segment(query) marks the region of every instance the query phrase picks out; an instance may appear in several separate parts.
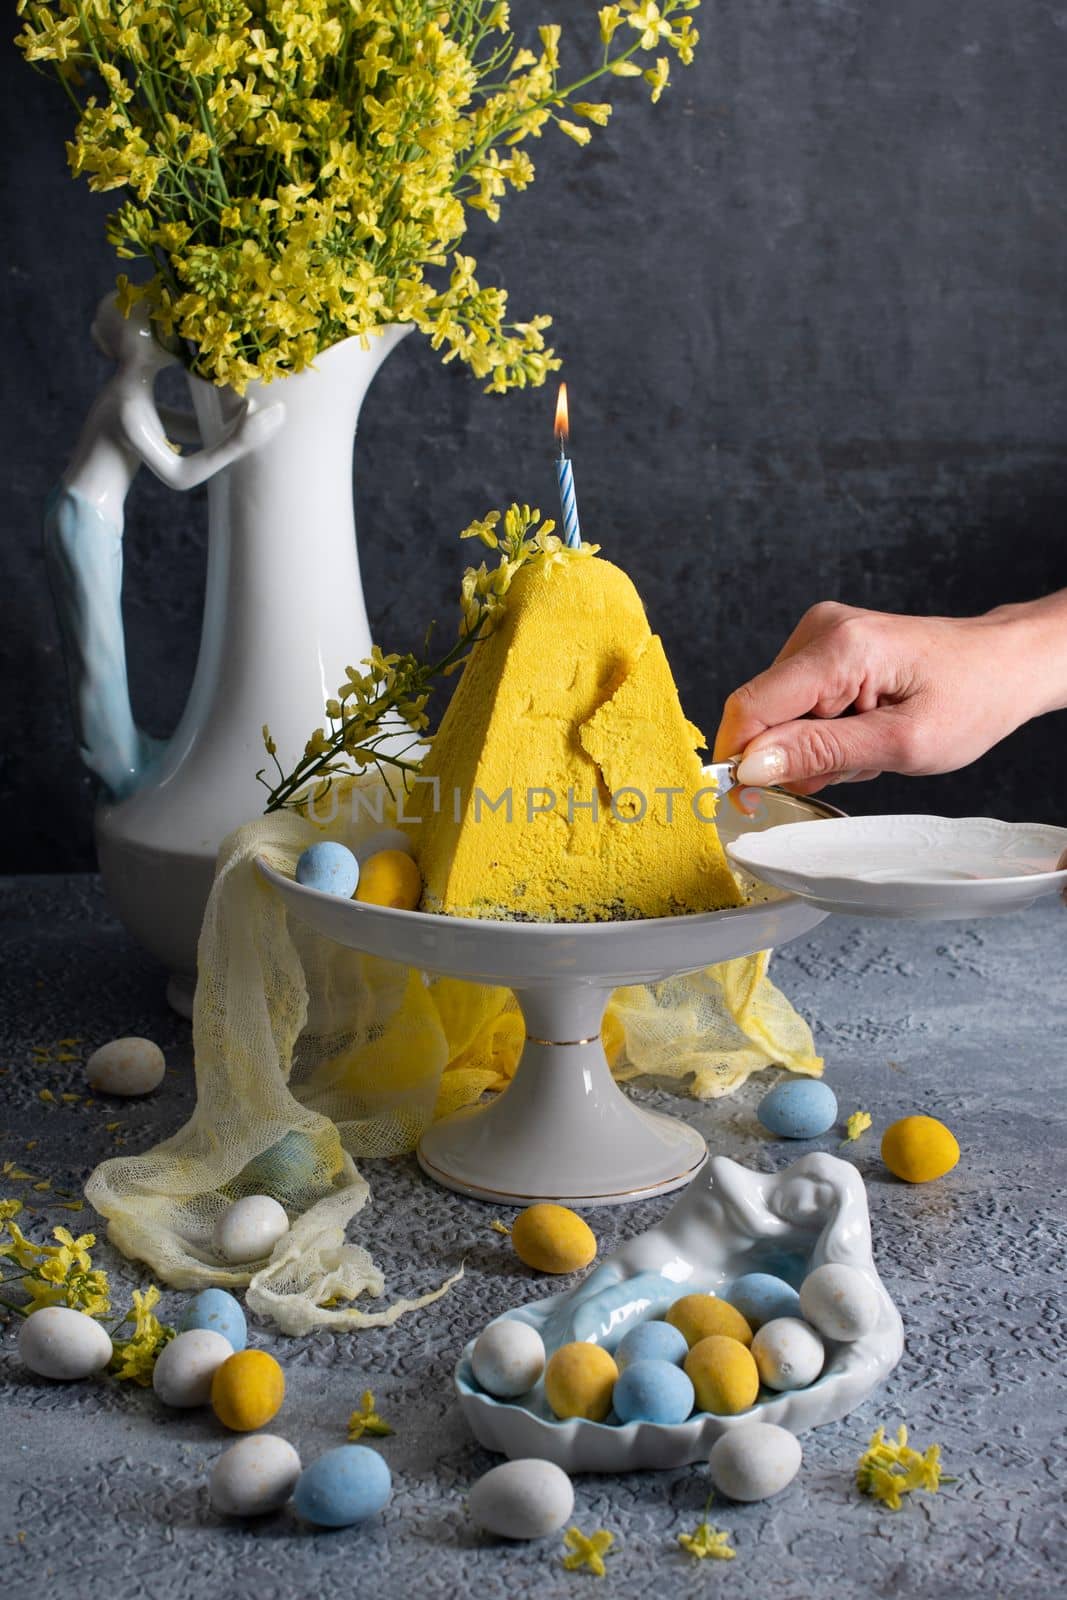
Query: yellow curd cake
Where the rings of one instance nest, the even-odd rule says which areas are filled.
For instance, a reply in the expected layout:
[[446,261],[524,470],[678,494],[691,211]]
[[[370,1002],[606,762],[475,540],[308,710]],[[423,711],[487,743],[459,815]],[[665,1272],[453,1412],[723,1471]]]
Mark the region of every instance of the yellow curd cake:
[[404,808],[424,885],[421,910],[459,915],[549,921],[590,921],[661,916],[722,908],[742,903],[714,824],[715,796],[701,770],[702,734],[684,716],[661,642],[651,631],[638,591],[624,572],[601,558],[571,554],[553,564],[536,560],[516,573],[493,632],[476,644]]

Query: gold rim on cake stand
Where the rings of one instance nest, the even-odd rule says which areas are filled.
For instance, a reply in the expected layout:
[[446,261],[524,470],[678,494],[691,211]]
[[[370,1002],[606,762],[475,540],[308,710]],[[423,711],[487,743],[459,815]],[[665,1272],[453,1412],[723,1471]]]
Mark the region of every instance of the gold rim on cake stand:
[[[525,1018],[527,1039],[510,1087],[485,1104],[466,1108],[434,1123],[419,1140],[418,1159],[430,1178],[477,1199],[513,1205],[550,1200],[581,1208],[624,1203],[669,1192],[691,1181],[708,1158],[704,1136],[680,1117],[646,1110],[615,1083],[599,1036],[603,1013],[613,989],[626,985],[659,981],[786,942],[810,932],[826,914],[790,894],[747,883],[753,897],[743,906],[694,915],[591,924],[491,921],[392,909],[346,900],[301,886],[260,859],[259,868],[293,913],[322,935],[343,944],[429,973],[512,988]],[[717,820],[724,842],[754,830],[842,815],[824,802],[767,789],[751,815],[724,804]]]

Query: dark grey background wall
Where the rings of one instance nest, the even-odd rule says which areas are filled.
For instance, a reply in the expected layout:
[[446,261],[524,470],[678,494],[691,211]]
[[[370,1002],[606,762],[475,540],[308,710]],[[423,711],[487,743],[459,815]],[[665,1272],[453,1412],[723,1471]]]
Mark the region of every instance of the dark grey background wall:
[[[767,662],[806,605],[825,596],[892,610],[966,614],[1067,584],[1067,94],[1067,7],[1030,0],[896,0],[889,6],[828,0],[704,0],[698,60],[654,110],[635,92],[586,153],[560,138],[538,146],[539,184],[512,202],[501,225],[471,234],[484,274],[508,285],[517,315],[551,309],[575,408],[574,449],[585,531],[631,571],[666,642],[690,715],[712,732],[724,695]],[[39,512],[103,372],[87,338],[88,317],[115,270],[101,232],[105,203],[66,177],[62,144],[70,126],[63,96],[6,49],[3,59],[1,212],[6,225],[4,582],[0,868],[57,870],[91,863],[91,792],[70,747],[60,658],[38,543]],[[364,414],[358,449],[357,510],[372,625],[386,648],[416,644],[429,617],[451,618],[463,559],[453,535],[470,517],[514,497],[553,503],[549,391],[490,398],[459,367],[442,368],[424,343],[408,339],[383,369]],[[175,722],[195,663],[205,552],[204,495],[171,496],[144,477],[129,512],[126,605],[136,703],[145,726],[162,733]],[[939,779],[883,781],[838,792],[851,809],[931,809],[1060,820],[1067,809],[1063,716],[1030,726],[969,772]],[[516,16],[593,19],[593,4],[515,2]]]

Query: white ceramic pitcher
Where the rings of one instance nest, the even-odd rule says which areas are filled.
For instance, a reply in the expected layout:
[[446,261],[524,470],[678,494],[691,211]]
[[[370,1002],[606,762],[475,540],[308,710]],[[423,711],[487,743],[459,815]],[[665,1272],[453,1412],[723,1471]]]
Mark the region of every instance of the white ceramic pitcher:
[[[409,329],[395,325],[362,340],[353,337],[319,354],[312,369],[269,385],[250,384],[244,407],[232,392],[191,378],[192,395],[209,481],[209,550],[202,636],[193,685],[178,727],[163,747],[139,734],[130,710],[117,590],[121,580],[121,523],[101,486],[100,462],[110,449],[126,450],[127,482],[142,460],[172,483],[167,461],[156,462],[142,438],[166,413],[153,411],[151,384],[162,360],[136,371],[120,356],[109,415],[122,436],[101,441],[101,418],[97,416],[92,471],[69,471],[58,492],[69,513],[61,534],[46,524],[46,544],[67,654],[82,756],[105,783],[94,821],[98,856],[108,900],[127,928],[169,971],[168,997],[177,1010],[191,1013],[198,934],[219,844],[232,829],[262,813],[265,793],[255,774],[266,762],[261,729],[268,722],[283,766],[291,767],[344,676],[344,668],[367,657],[371,643],[360,575],[352,497],[353,441],[361,404],[379,365]],[[233,442],[250,418],[280,404],[285,410],[254,434],[251,446]],[[71,467],[88,460],[85,434]],[[180,458],[192,473],[196,455]]]

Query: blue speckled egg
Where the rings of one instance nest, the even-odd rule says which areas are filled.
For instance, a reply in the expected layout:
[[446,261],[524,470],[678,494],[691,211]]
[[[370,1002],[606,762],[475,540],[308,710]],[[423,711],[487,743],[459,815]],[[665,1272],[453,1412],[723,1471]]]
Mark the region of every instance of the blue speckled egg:
[[632,1362],[620,1375],[613,1390],[613,1407],[621,1422],[646,1421],[661,1424],[683,1423],[691,1414],[695,1401],[694,1387],[686,1373],[671,1361],[643,1359]]
[[666,1361],[680,1366],[688,1353],[688,1344],[681,1331],[665,1321],[651,1320],[636,1324],[623,1338],[614,1352],[616,1363],[621,1371],[638,1360]]
[[746,1318],[754,1331],[769,1321],[785,1317],[797,1318],[801,1317],[799,1293],[781,1278],[765,1272],[753,1272],[736,1279],[725,1298]]
[[326,893],[350,899],[357,889],[359,878],[359,865],[354,854],[345,845],[332,841],[319,841],[306,848],[298,859],[296,867],[296,881],[302,885]]
[[227,1340],[235,1352],[245,1350],[247,1343],[247,1326],[244,1312],[236,1298],[222,1289],[213,1287],[201,1291],[187,1304],[178,1321],[178,1332],[200,1329],[218,1333]]
[[364,1446],[352,1444],[339,1447],[325,1453],[304,1470],[297,1482],[293,1498],[294,1509],[301,1518],[320,1527],[333,1528],[346,1527],[369,1518],[382,1510],[391,1498],[391,1475],[385,1460],[375,1451]]
[[322,1149],[313,1136],[293,1129],[246,1166],[234,1188],[234,1198],[251,1192],[271,1195],[288,1209],[300,1212],[329,1185],[331,1174],[325,1174]]
[[835,1123],[838,1113],[836,1097],[828,1085],[818,1080],[800,1078],[778,1083],[761,1101],[757,1112],[760,1123],[775,1136],[796,1139],[812,1139],[827,1132]]

